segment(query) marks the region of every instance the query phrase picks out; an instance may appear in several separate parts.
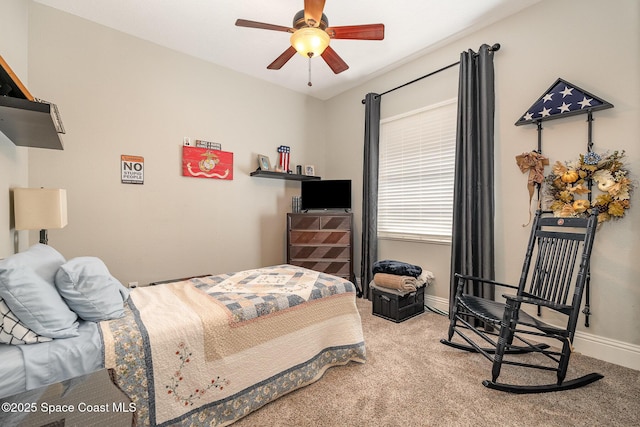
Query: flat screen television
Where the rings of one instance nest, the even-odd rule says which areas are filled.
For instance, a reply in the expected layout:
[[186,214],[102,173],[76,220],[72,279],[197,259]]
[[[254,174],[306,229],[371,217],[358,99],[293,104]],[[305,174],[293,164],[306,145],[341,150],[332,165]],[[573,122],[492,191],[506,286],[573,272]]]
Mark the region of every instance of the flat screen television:
[[301,208],[303,211],[312,210],[338,209],[351,210],[351,180],[309,180],[301,182]]

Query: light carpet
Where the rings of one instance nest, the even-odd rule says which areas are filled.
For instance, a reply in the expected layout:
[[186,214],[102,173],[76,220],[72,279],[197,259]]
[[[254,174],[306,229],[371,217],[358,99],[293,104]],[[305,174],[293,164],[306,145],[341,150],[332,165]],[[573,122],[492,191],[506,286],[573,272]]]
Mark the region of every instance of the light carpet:
[[[485,388],[480,382],[490,377],[490,363],[484,357],[445,346],[438,341],[446,335],[448,318],[429,312],[398,324],[372,315],[371,301],[358,298],[357,303],[362,319],[368,362],[329,369],[321,380],[280,398],[237,422],[233,427],[262,426],[400,426],[404,427],[427,426],[640,426],[640,372],[575,353],[570,360],[568,379],[592,372],[604,374],[604,379],[576,390],[528,395],[515,395]],[[512,367],[505,367],[499,380],[504,381],[525,381],[548,374],[537,370]],[[546,377],[545,382],[552,382],[554,377]]]

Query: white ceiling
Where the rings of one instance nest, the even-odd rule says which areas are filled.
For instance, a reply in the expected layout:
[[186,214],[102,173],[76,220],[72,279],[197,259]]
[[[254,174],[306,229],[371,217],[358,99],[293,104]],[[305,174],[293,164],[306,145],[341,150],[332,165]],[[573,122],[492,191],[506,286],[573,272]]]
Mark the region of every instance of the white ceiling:
[[[284,32],[236,27],[235,22],[238,18],[291,27],[294,14],[303,8],[304,0],[34,0],[39,3],[67,12],[123,32],[266,81],[325,100],[360,84],[365,80],[394,68],[441,44],[491,24],[536,3],[541,0],[326,0],[324,11],[331,26],[355,25],[381,23],[385,24],[385,37],[384,41],[331,40],[331,46],[350,67],[346,72],[335,75],[321,58],[311,59],[311,88],[307,85],[309,60],[297,54],[279,70],[267,70],[267,66],[289,47],[289,34]],[[487,44],[501,41],[486,39]]]

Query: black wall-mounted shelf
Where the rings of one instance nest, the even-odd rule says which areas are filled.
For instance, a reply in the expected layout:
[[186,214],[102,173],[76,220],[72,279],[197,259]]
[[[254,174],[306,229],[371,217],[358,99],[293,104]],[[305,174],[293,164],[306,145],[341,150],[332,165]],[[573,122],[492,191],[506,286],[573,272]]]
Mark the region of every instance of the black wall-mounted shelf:
[[0,131],[6,135],[15,145],[22,146],[63,150],[63,145],[60,136],[56,129],[52,115],[52,108],[55,108],[50,104],[44,103],[6,96],[0,96]]
[[319,180],[322,178],[318,176],[311,176],[305,175],[284,173],[280,172],[269,171],[265,171],[258,169],[255,171],[250,173],[250,176],[269,178],[278,179],[289,180],[302,181],[315,180]]

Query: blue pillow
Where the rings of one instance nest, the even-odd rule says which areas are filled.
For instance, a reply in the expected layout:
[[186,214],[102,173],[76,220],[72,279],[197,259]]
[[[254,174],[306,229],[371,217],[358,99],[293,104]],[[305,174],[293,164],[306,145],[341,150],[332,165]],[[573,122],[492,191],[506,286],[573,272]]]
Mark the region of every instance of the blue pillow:
[[69,309],[57,291],[54,282],[55,275],[58,269],[65,261],[64,257],[51,247],[43,244],[38,244],[30,247],[27,251],[13,255],[4,260],[0,261],[0,296],[20,322],[39,335],[52,338],[64,338],[78,336],[78,329],[77,315]]
[[43,244],[35,244],[23,252],[12,255],[10,257],[0,261],[0,269],[4,268],[27,267],[31,268],[35,273],[47,282],[53,284],[56,273],[61,265],[66,262],[65,258],[53,247]]
[[129,295],[129,290],[122,285],[118,280],[111,275],[106,266],[98,257],[79,257],[71,260],[61,266],[55,276],[55,284],[58,290],[68,305],[80,318],[90,321],[98,321],[118,318],[124,316],[124,303]]

